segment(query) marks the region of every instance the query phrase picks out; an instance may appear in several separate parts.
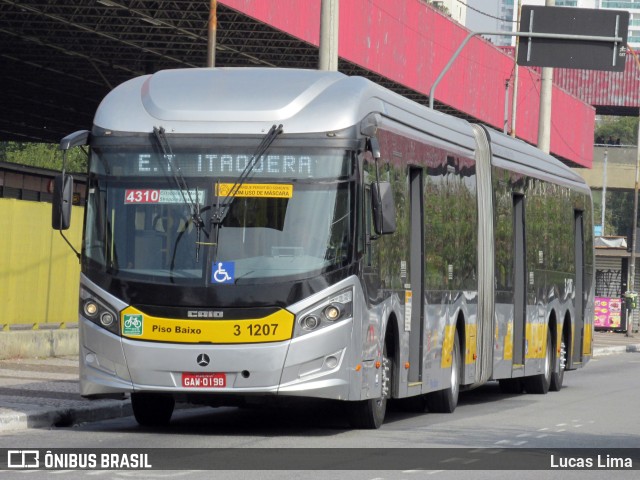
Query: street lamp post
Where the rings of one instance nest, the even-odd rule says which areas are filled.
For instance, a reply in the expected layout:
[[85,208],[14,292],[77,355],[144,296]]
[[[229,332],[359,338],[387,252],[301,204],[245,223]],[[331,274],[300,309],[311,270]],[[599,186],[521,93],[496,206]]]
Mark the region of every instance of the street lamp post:
[[[634,191],[634,203],[632,227],[632,240],[629,273],[628,291],[633,292],[635,291],[635,270],[636,254],[637,232],[638,200],[639,183],[640,161],[640,122],[639,120],[638,129],[638,134],[636,160],[635,182]],[[628,310],[626,336],[633,336],[633,316],[634,308]]]
[[605,219],[606,203],[607,181],[607,170],[608,154],[608,150],[605,149],[604,153],[603,170],[603,184],[601,206],[602,210],[601,211],[601,236],[605,236]]
[[319,57],[319,69],[329,71],[338,71],[338,66],[339,10],[339,0],[322,0],[321,7]]
[[217,26],[217,0],[210,0],[210,8],[208,26],[208,33],[207,56],[207,67],[211,68],[215,67],[215,52],[216,48]]
[[[550,152],[551,109],[552,103],[553,73],[553,67],[543,67],[541,75],[540,103],[539,110],[538,145],[539,149],[546,153]],[[545,0],[545,6],[555,6],[555,0]]]

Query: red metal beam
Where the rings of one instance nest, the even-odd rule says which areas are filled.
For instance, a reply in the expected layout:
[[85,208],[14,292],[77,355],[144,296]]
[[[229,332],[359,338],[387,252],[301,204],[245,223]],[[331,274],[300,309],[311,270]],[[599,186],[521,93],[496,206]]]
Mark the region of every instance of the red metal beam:
[[[427,95],[433,82],[468,32],[466,28],[419,0],[349,0],[340,3],[339,57],[349,61]],[[476,38],[471,41],[437,88],[437,100],[495,127],[502,130],[504,116],[505,80],[513,76],[514,60],[507,54],[483,39]],[[553,93],[551,140],[551,153],[584,167],[592,167],[595,108],[555,86]],[[219,0],[225,5],[309,43],[318,46],[319,40],[320,2],[307,0],[279,0],[275,3],[261,0]],[[536,72],[520,66],[516,135],[526,141],[535,144],[537,140],[540,78]]]

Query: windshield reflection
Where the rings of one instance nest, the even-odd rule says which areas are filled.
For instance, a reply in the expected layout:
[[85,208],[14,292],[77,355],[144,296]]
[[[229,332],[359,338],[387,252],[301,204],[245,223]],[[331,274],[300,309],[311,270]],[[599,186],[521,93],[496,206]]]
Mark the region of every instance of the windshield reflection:
[[[172,283],[190,285],[202,285],[224,283],[264,283],[272,279],[305,278],[344,266],[351,260],[354,208],[353,183],[351,178],[289,179],[261,178],[256,174],[245,185],[247,193],[241,192],[233,201],[219,228],[217,244],[212,234],[212,216],[220,182],[230,182],[234,178],[186,177],[204,226],[203,233],[199,236],[191,205],[186,205],[171,176],[146,176],[94,174],[91,178],[87,208],[87,228],[84,245],[86,259],[94,267],[123,278],[152,283]],[[345,156],[343,152],[330,158],[335,165],[331,170],[340,173],[352,170],[343,164],[351,161],[351,155]],[[264,193],[273,190],[281,193],[272,197]]]

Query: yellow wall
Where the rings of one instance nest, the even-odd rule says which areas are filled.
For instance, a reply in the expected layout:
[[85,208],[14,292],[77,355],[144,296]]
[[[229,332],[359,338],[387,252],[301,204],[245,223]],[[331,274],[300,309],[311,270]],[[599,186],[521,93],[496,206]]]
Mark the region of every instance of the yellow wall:
[[[76,256],[57,231],[51,229],[51,204],[0,198],[0,329],[8,329],[15,325],[23,325],[36,329],[46,324],[60,324],[77,322],[80,266]],[[83,216],[83,208],[73,206],[71,228],[64,233],[74,246],[79,250],[81,243]]]
[[593,164],[592,168],[575,168],[574,171],[581,175],[591,188],[598,190],[603,189],[604,175],[604,157],[606,151],[607,153],[607,174],[606,183],[608,188],[633,190],[635,186],[635,170],[637,159],[637,149],[632,147],[625,147],[611,146],[609,147],[594,147],[593,160]]

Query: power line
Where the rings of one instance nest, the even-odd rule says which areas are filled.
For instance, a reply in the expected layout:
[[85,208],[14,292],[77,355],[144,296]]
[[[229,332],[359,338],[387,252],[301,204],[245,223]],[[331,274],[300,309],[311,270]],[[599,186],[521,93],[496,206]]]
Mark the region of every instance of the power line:
[[469,9],[474,11],[482,15],[486,16],[490,18],[499,20],[505,22],[513,23],[517,23],[517,21],[515,20],[509,20],[489,14],[469,5],[463,1],[461,0],[457,0],[457,2],[463,5]]

